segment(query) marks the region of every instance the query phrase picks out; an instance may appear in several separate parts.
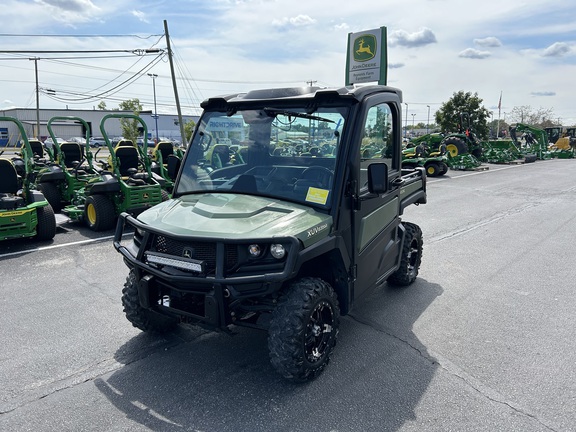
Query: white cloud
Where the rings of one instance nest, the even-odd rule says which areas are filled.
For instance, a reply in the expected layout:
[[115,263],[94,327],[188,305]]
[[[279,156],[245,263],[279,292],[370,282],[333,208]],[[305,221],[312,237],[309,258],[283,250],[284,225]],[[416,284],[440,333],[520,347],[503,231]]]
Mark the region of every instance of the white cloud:
[[426,28],[422,28],[420,31],[412,33],[402,30],[398,30],[391,32],[389,38],[389,42],[390,46],[402,46],[410,48],[424,46],[433,43],[437,42],[435,35],[430,29]]
[[294,17],[286,17],[279,19],[274,19],[272,22],[273,25],[279,27],[296,27],[309,26],[315,24],[316,20],[312,18],[307,15],[299,15]]
[[139,20],[142,22],[146,23],[150,23],[150,22],[147,18],[146,14],[144,12],[137,10],[133,10],[131,13]]
[[53,19],[71,27],[75,27],[77,24],[91,21],[101,13],[101,9],[95,5],[91,0],[34,0],[35,3],[47,11],[48,15]]
[[475,49],[471,48],[467,48],[459,53],[458,56],[464,58],[479,59],[483,59],[487,58],[491,56],[491,53],[487,51],[482,51]]
[[544,96],[548,97],[551,96],[555,96],[556,94],[556,92],[550,91],[544,91],[542,92],[531,92],[530,95],[535,96]]
[[547,48],[543,51],[542,56],[547,57],[561,57],[571,52],[572,50],[570,46],[566,43],[562,42],[556,42]]
[[487,38],[478,39],[474,39],[473,41],[475,45],[483,47],[498,47],[502,46],[502,43],[498,38],[494,37],[485,37]]

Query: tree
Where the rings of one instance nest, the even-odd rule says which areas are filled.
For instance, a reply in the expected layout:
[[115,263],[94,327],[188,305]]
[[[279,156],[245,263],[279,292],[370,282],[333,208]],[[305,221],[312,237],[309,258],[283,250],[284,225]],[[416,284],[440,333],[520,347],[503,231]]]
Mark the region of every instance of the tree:
[[435,114],[435,120],[443,132],[460,132],[468,127],[468,117],[470,122],[470,126],[479,138],[487,138],[489,133],[489,128],[487,124],[487,119],[492,113],[482,105],[483,100],[479,98],[477,93],[460,91],[454,93],[452,97],[439,108]]
[[[140,133],[139,129],[141,126],[140,122],[135,119],[126,119],[122,118],[120,121],[122,132],[122,136],[127,139],[132,140],[135,144]],[[132,111],[134,115],[138,116],[143,108],[138,98],[134,98],[121,102],[119,105],[120,110],[127,111]]]
[[187,143],[189,142],[192,136],[193,131],[196,124],[193,120],[188,120],[190,121],[185,121],[184,125],[185,141]]
[[107,108],[106,106],[106,102],[102,100],[102,102],[101,100],[97,106],[99,110],[106,110]]
[[552,109],[543,109],[545,108],[534,109],[528,105],[523,106],[518,106],[513,108],[507,116],[508,123],[521,123],[530,125],[542,129],[557,125],[559,124],[553,120],[554,114]]

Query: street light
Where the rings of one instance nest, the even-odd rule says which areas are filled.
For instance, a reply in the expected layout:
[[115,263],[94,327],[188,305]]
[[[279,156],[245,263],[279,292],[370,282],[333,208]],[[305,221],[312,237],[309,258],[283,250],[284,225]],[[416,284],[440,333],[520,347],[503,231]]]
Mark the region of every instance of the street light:
[[156,97],[155,80],[158,76],[159,75],[155,74],[148,73],[148,77],[149,75],[153,80],[153,84],[154,104],[154,114],[156,134],[156,145],[159,141],[158,128],[158,117],[157,112]]
[[409,104],[405,103],[406,107],[405,122],[405,129],[404,138],[408,137],[407,136],[407,125],[408,117],[407,119],[408,113],[408,105]]
[[427,135],[429,132],[429,127],[430,111],[430,105],[427,105],[428,111],[428,116],[426,130]]
[[416,113],[413,113],[411,114],[413,119],[412,124],[412,135],[413,137],[415,133],[414,132],[414,121]]

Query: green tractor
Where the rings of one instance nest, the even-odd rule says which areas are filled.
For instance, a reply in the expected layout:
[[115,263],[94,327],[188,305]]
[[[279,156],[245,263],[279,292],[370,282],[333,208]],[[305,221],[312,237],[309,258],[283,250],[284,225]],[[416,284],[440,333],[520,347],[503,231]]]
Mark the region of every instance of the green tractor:
[[[516,146],[519,150],[521,154],[528,155],[534,155],[535,158],[539,160],[549,160],[557,156],[549,150],[548,137],[545,130],[521,123],[511,124],[509,128],[510,135]],[[524,133],[524,145],[518,138],[518,133]]]
[[[93,165],[93,156],[89,147],[90,127],[82,118],[70,116],[57,116],[50,119],[47,124],[48,131],[53,140],[54,145],[53,162],[38,170],[36,181],[37,188],[42,191],[55,212],[60,212],[63,206],[70,204],[79,190],[85,187],[88,181],[100,178],[99,169]],[[84,146],[76,142],[58,143],[51,125],[58,120],[73,121],[82,123],[86,134]]]
[[150,159],[145,150],[133,145],[126,145],[126,139],[114,148],[105,130],[105,122],[113,118],[120,119],[125,118],[137,120],[143,126],[145,138],[147,134],[147,125],[139,116],[128,114],[110,114],[103,117],[100,124],[100,129],[110,153],[109,163],[103,162],[105,169],[98,178],[90,179],[82,189],[78,190],[70,205],[63,208],[63,213],[73,220],[82,220],[94,231],[108,230],[114,227],[117,217],[123,212],[135,215],[169,198],[169,194],[164,190],[151,171]]
[[[24,175],[19,175],[13,160],[0,158],[0,240],[6,240],[20,238],[33,237],[39,240],[51,240],[56,234],[56,222],[54,212],[49,203],[41,192],[32,188],[32,180],[34,176],[32,159],[28,158],[23,167]],[[32,155],[32,149],[28,140],[21,122],[14,118],[8,117],[0,117],[0,121],[10,121],[16,124],[21,134],[23,145],[23,152]]]
[[[447,164],[451,169],[460,170],[474,170],[487,169],[487,167],[483,167],[480,160],[483,149],[481,141],[472,130],[469,115],[461,112],[460,117],[459,132],[451,133],[435,133],[427,134],[410,141],[415,145],[425,142],[428,147],[434,151],[441,152],[445,150],[447,158]],[[463,127],[465,120],[469,126]]]

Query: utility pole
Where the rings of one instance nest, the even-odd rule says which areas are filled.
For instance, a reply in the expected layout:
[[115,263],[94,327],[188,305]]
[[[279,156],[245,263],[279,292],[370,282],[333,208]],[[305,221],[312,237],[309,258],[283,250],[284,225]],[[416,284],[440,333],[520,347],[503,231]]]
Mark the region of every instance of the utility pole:
[[181,135],[182,145],[186,149],[187,145],[184,126],[178,94],[175,76],[174,72],[173,59],[172,51],[170,45],[170,39],[168,29],[167,21],[164,19],[164,26],[170,67],[173,87],[178,117],[179,126]]
[[309,80],[311,81],[307,81],[307,83],[311,88],[317,81],[315,80]]
[[38,69],[37,64],[38,58],[36,57],[32,57],[34,58],[29,58],[29,60],[33,60],[35,65],[35,73],[36,95],[36,131],[35,138],[40,139],[40,125],[39,104],[39,90],[38,73]]
[[156,136],[156,140],[155,144],[159,143],[158,122],[157,106],[156,99],[156,94],[155,81],[158,76],[157,74],[148,73],[148,77],[149,75],[153,80],[153,85],[154,105],[154,116],[155,122]]
[[426,130],[427,135],[429,132],[429,128],[430,112],[430,105],[427,105],[428,111],[428,116]]

